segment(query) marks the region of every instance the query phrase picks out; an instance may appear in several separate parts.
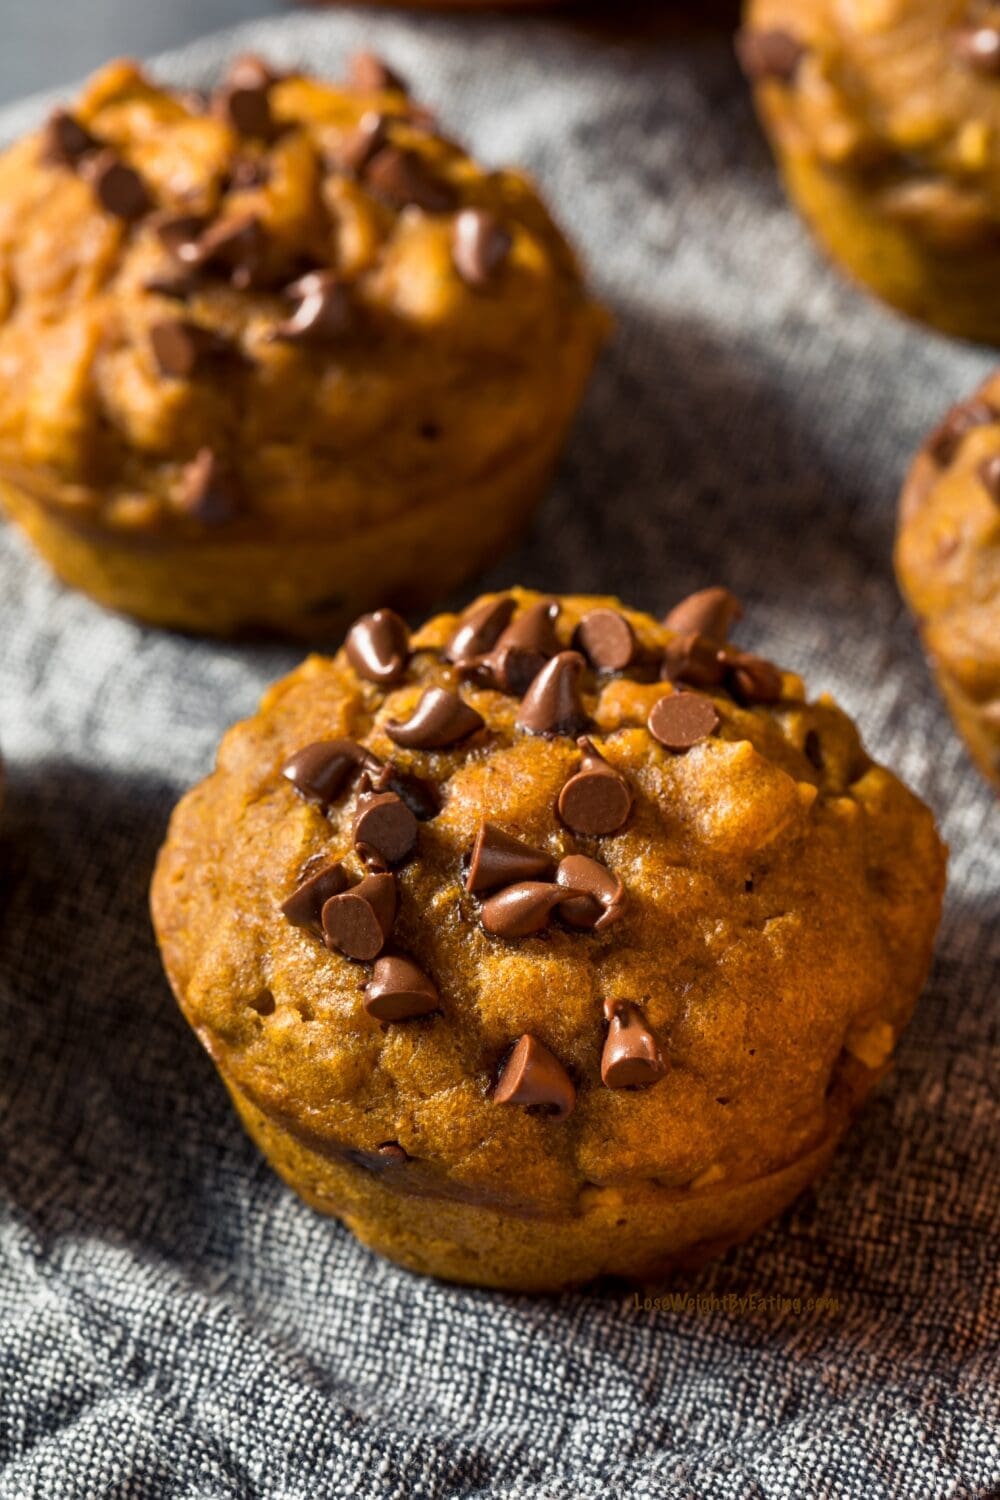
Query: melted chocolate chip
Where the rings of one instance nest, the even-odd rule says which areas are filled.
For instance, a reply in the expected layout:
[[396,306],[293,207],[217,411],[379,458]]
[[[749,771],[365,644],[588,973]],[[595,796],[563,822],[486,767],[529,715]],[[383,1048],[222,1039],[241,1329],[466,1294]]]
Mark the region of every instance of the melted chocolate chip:
[[395,743],[409,748],[426,749],[444,748],[461,742],[484,726],[484,719],[456,693],[446,689],[433,687],[426,690],[410,718],[406,722],[390,721],[385,724],[385,731]]
[[368,111],[361,118],[356,126],[345,134],[334,155],[331,163],[336,169],[354,176],[362,173],[374,156],[388,142],[388,116],[376,111]]
[[574,644],[585,656],[595,670],[601,672],[621,672],[631,664],[637,653],[637,643],[631,626],[625,617],[616,610],[604,608],[589,611],[581,620],[574,634]]
[[350,86],[360,92],[369,93],[390,91],[408,93],[407,85],[400,75],[392,70],[385,61],[372,52],[362,51],[351,57],[349,77]]
[[563,822],[575,832],[587,836],[607,835],[618,831],[628,819],[632,805],[632,794],[626,779],[603,758],[588,738],[582,736],[578,742],[584,753],[580,768],[564,785],[558,799],[558,812]]
[[659,1081],[666,1073],[666,1066],[656,1040],[646,1025],[638,1007],[628,1002],[606,1001],[604,1009],[610,1026],[601,1057],[601,1075],[603,1083],[610,1088],[634,1088],[647,1087]]
[[325,809],[334,802],[366,763],[367,752],[352,739],[338,738],[311,743],[298,751],[282,766],[281,774],[306,801]]
[[376,960],[372,976],[364,991],[364,1006],[369,1015],[384,1023],[403,1021],[436,1012],[440,1007],[438,991],[431,979],[410,958],[399,955],[386,955]]
[[237,79],[226,82],[215,94],[213,104],[215,111],[241,136],[250,138],[271,139],[276,131],[276,123],[272,114],[269,97],[271,85],[271,79]]
[[307,873],[293,892],[281,905],[281,911],[292,925],[309,929],[318,933],[322,932],[321,914],[326,901],[346,890],[350,883],[341,863],[328,863],[311,873]]
[[161,373],[172,378],[189,379],[202,372],[220,359],[232,356],[235,351],[228,339],[214,330],[184,319],[165,319],[152,324],[149,333],[151,347]]
[[562,651],[552,658],[536,676],[522,701],[516,723],[518,728],[533,734],[578,736],[588,727],[589,719],[580,696],[579,681],[586,665],[583,657],[575,651]]
[[202,449],[183,471],[175,503],[182,513],[203,524],[211,526],[224,524],[236,518],[243,509],[242,495],[235,477],[212,450],[206,447]]
[[559,902],[559,916],[570,925],[586,930],[602,931],[616,922],[624,915],[627,903],[623,886],[619,878],[605,866],[587,856],[581,855],[568,855],[560,862],[556,874],[556,883],[563,894]]
[[358,884],[328,900],[322,908],[322,922],[324,938],[328,946],[357,961],[370,961],[376,958],[391,934],[395,918],[397,900],[396,881],[391,874],[378,872],[367,875]]
[[497,1103],[518,1105],[528,1108],[542,1108],[553,1112],[556,1118],[563,1119],[571,1113],[575,1104],[575,1088],[565,1068],[543,1043],[530,1034],[524,1034],[518,1039],[503,1066],[493,1097]]
[[528,880],[511,884],[485,900],[481,910],[481,919],[484,930],[496,936],[508,939],[521,938],[535,934],[547,927],[553,913],[563,898],[564,892],[552,882]]
[[463,615],[457,628],[444,648],[445,659],[455,663],[471,661],[491,650],[508,624],[517,605],[511,595],[503,595],[473,607]]
[[489,286],[495,280],[512,247],[513,239],[494,214],[481,209],[469,208],[459,213],[454,224],[452,238],[452,258],[459,275],[470,286],[479,289]]
[[781,699],[783,685],[781,673],[772,663],[752,653],[726,648],[722,654],[727,670],[726,680],[730,691],[737,700],[746,704],[760,703],[765,704],[775,703]]
[[311,272],[285,288],[284,295],[297,304],[292,316],[275,327],[271,335],[274,340],[322,346],[337,341],[352,327],[353,309],[347,284],[334,271]]
[[55,109],[48,119],[42,136],[42,161],[48,164],[74,169],[88,156],[100,150],[101,144],[74,115],[64,109]]
[[403,208],[411,204],[429,213],[437,214],[450,212],[455,203],[455,192],[449,184],[434,176],[419,153],[390,145],[380,149],[367,164],[364,174],[365,182],[373,192],[396,208]]
[[95,156],[87,158],[85,164],[86,173],[100,205],[112,216],[128,223],[141,219],[152,208],[152,200],[143,179],[137,171],[125,163],[112,148],[104,148]]
[[793,34],[781,29],[754,30],[745,28],[737,33],[735,44],[738,60],[746,76],[754,83],[767,80],[792,83],[808,50]]
[[718,644],[693,632],[678,636],[665,647],[661,664],[661,679],[673,682],[682,682],[695,687],[706,687],[717,686],[725,680],[725,663],[720,658]]
[[398,681],[405,673],[409,658],[409,631],[400,616],[390,609],[381,609],[359,618],[352,626],[346,638],[345,648],[348,659],[356,672],[366,680],[382,685]]
[[465,880],[465,890],[471,894],[480,894],[520,882],[546,880],[554,871],[554,863],[547,854],[504,832],[489,821],[484,821],[479,828],[473,847]]
[[270,244],[267,231],[254,213],[247,213],[214,222],[204,229],[197,241],[177,253],[187,263],[227,272],[232,285],[240,291],[267,285],[269,279],[267,270]]
[[394,791],[363,793],[358,799],[355,811],[353,834],[355,844],[366,856],[370,852],[389,865],[399,863],[411,854],[417,842],[418,824],[413,812]]
[[711,700],[699,694],[688,692],[676,692],[658,700],[650,711],[647,722],[650,734],[669,750],[677,752],[686,751],[713,733],[719,724],[719,715]]
[[716,586],[695,592],[679,602],[666,616],[663,623],[668,627],[686,636],[693,635],[700,636],[711,642],[725,643],[733,626],[742,618],[743,610],[741,603],[727,588]]

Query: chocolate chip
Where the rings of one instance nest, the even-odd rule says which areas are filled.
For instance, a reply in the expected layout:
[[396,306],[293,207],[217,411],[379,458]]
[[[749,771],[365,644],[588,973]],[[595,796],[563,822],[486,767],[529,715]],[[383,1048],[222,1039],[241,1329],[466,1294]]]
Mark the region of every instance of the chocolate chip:
[[224,271],[235,288],[244,290],[267,285],[270,279],[268,268],[270,242],[266,230],[255,214],[246,213],[209,224],[195,242],[190,242],[178,249],[178,256],[184,263]]
[[271,84],[267,82],[228,82],[216,92],[213,101],[215,112],[241,136],[249,138],[271,139],[275,133],[276,124],[271,111],[269,95]]
[[664,625],[685,635],[698,635],[712,642],[725,643],[734,624],[742,618],[743,610],[739,600],[725,587],[714,586],[692,593],[676,605],[664,618]]
[[174,378],[189,379],[219,359],[234,354],[234,346],[218,332],[184,319],[161,320],[151,326],[149,333],[153,353],[161,373]]
[[492,648],[472,665],[474,675],[503,692],[522,697],[526,693],[548,659],[559,651],[559,641],[554,627],[561,608],[556,601],[543,600],[520,612],[502,631]]
[[1000,454],[996,454],[984,460],[979,466],[977,471],[979,478],[991,500],[996,504],[1000,506]]
[[372,976],[364,991],[364,1006],[369,1015],[382,1022],[397,1022],[429,1014],[438,1010],[440,1006],[437,988],[427,975],[409,958],[397,955],[387,955],[376,960]]
[[366,51],[355,54],[350,60],[349,85],[360,92],[367,93],[391,91],[405,93],[409,92],[407,85],[400,75],[395,72],[376,54]]
[[44,163],[75,169],[85,157],[100,150],[100,143],[75,116],[65,109],[56,109],[49,117],[44,130],[42,140],[42,159]]
[[281,911],[292,925],[322,932],[321,913],[326,901],[347,889],[350,883],[341,863],[328,863],[306,876],[281,906]]
[[554,871],[554,861],[545,853],[504,832],[489,821],[484,821],[480,826],[475,839],[465,880],[465,890],[471,894],[479,894],[520,882],[546,880]]
[[411,748],[426,749],[444,748],[459,743],[484,726],[484,719],[456,693],[446,689],[433,687],[426,690],[410,718],[404,722],[392,720],[385,724],[386,732],[395,743]]
[[794,35],[782,29],[755,30],[744,28],[736,34],[735,45],[738,60],[746,76],[753,82],[772,80],[787,83],[793,81],[808,50]]
[[585,656],[595,670],[602,672],[621,672],[636,658],[637,642],[628,620],[616,610],[600,608],[588,612],[581,620],[574,635],[574,644]]
[[235,519],[243,509],[242,496],[235,477],[210,448],[201,448],[196,456],[183,470],[175,505],[184,514],[206,525],[220,525]]
[[356,126],[345,134],[332,158],[332,166],[353,176],[362,173],[379,149],[388,142],[388,116],[376,111],[367,111],[361,118]]
[[563,898],[563,892],[552,882],[529,880],[511,884],[485,900],[481,909],[481,919],[484,929],[491,934],[508,939],[519,938],[535,934],[547,927],[552,914]]
[[358,884],[328,900],[322,908],[323,933],[327,946],[356,961],[371,961],[377,957],[391,933],[395,919],[397,896],[395,879],[391,874],[378,872],[366,875]]
[[720,685],[725,680],[726,668],[720,659],[718,644],[694,632],[678,636],[665,647],[661,662],[661,679],[673,682],[682,682],[695,687],[708,687]]
[[92,158],[87,158],[85,165],[86,174],[101,206],[111,215],[126,222],[134,222],[143,217],[151,208],[152,200],[140,174],[122,160],[112,148],[105,148]]
[[225,79],[226,84],[248,89],[259,88],[269,88],[281,80],[284,75],[273,67],[258,53],[246,53],[238,56],[230,63]]
[[639,1008],[630,1002],[605,1001],[604,1010],[610,1026],[601,1057],[601,1075],[603,1083],[610,1088],[634,1088],[647,1087],[659,1081],[666,1073],[666,1066],[656,1040],[646,1025]]
[[576,833],[591,836],[607,835],[618,831],[627,821],[632,805],[632,794],[626,779],[603,758],[588,738],[582,736],[578,742],[584,753],[580,768],[564,785],[558,798],[558,812],[564,823]]
[[168,214],[158,217],[152,227],[163,248],[174,258],[190,266],[201,258],[200,240],[208,222],[203,216]]
[[386,787],[396,792],[418,821],[428,821],[437,816],[441,809],[441,795],[437,787],[431,782],[410,772],[405,772],[390,764],[387,768]]
[[778,702],[782,696],[783,683],[781,673],[772,663],[752,653],[736,650],[730,647],[725,649],[721,654],[727,670],[727,683],[730,691],[737,700],[747,704],[759,703],[768,704]]
[[956,54],[961,61],[975,71],[988,76],[1000,76],[1000,28],[986,25],[964,28],[955,34],[954,45]]
[[271,335],[275,340],[316,345],[325,345],[338,340],[350,329],[354,317],[348,285],[333,271],[309,273],[285,288],[284,295],[298,304],[292,316],[275,327]]
[[397,1142],[391,1141],[380,1144],[377,1149],[379,1157],[389,1166],[401,1164],[412,1159],[402,1146]]
[[493,1096],[496,1103],[518,1105],[528,1108],[542,1108],[552,1111],[557,1119],[563,1119],[571,1113],[575,1105],[575,1089],[567,1071],[547,1047],[530,1034],[522,1034],[504,1064]]
[[397,794],[391,791],[363,793],[357,800],[353,828],[353,838],[356,846],[365,853],[371,851],[388,865],[396,864],[411,854],[417,842],[418,824],[413,812]]
[[1000,413],[990,404],[979,397],[953,407],[927,440],[927,450],[936,464],[943,468],[950,464],[957,455],[962,440],[968,432],[979,426],[992,424],[1000,420]]
[[579,679],[586,666],[583,656],[573,651],[562,651],[552,658],[536,676],[522,701],[516,723],[517,727],[533,734],[578,736],[588,727],[589,719],[580,697]]
[[353,740],[341,738],[312,742],[298,751],[282,766],[281,774],[306,801],[325,809],[334,802],[366,763],[367,752]]
[[494,646],[513,615],[517,603],[511,595],[502,595],[474,606],[463,615],[457,628],[444,648],[444,657],[453,663],[470,661],[486,653]]
[[676,692],[657,700],[648,716],[647,727],[654,738],[671,751],[683,752],[711,735],[719,725],[719,715],[711,700],[699,694],[688,692]]
[[559,863],[555,879],[562,895],[558,904],[560,917],[571,926],[589,930],[602,931],[616,922],[624,915],[627,903],[623,886],[619,878],[605,866],[585,855],[568,855]]
[[513,239],[494,214],[480,209],[470,208],[458,213],[454,224],[452,238],[452,260],[461,278],[473,288],[484,288],[495,280],[512,247]]
[[390,609],[381,609],[362,616],[352,625],[345,642],[346,655],[354,670],[366,680],[382,685],[398,681],[405,673],[409,658],[409,631],[401,617]]
[[389,145],[380,149],[367,164],[364,175],[365,181],[372,191],[395,207],[402,208],[412,204],[429,213],[447,213],[454,207],[455,193],[449,184],[434,176],[419,153]]

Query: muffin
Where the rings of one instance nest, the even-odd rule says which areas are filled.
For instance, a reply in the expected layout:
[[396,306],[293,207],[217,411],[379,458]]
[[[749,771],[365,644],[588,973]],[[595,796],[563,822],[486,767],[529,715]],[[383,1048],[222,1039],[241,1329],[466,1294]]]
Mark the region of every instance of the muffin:
[[848,0],[749,0],[737,48],[790,194],[836,262],[876,294],[904,312],[952,334],[990,342],[1000,341],[1000,5],[964,0]]
[[702,1260],[750,1234],[819,1174],[871,1086],[886,1070],[927,971],[942,893],[945,857],[929,812],[891,773],[870,761],[849,718],[827,697],[808,704],[800,680],[727,639],[740,607],[724,589],[709,589],[677,606],[662,624],[607,597],[548,597],[522,590],[480,599],[462,616],[439,615],[413,635],[386,609],[360,619],[335,658],[312,657],[268,692],[257,715],[225,736],[215,772],[178,804],[154,875],[151,910],[167,973],[181,1007],[216,1065],[249,1132],[287,1183],[315,1208],[341,1218],[365,1243],[416,1271],[499,1288],[556,1289],[607,1274],[642,1281]]
[[916,618],[932,669],[957,727],[981,771],[1000,789],[1000,375],[998,371],[968,400],[955,406],[928,438],[914,461],[901,495],[895,557],[899,585]]
[[586,291],[574,256],[526,177],[510,171],[487,172],[435,131],[432,118],[384,63],[368,54],[355,58],[344,86],[274,72],[258,57],[239,58],[211,98],[159,88],[129,62],[108,65],[74,103],[0,158],[0,496],[7,510],[63,579],[108,605],[155,624],[225,634],[255,627],[309,633],[342,630],[359,611],[381,601],[406,610],[447,591],[505,547],[547,485],[607,325]]

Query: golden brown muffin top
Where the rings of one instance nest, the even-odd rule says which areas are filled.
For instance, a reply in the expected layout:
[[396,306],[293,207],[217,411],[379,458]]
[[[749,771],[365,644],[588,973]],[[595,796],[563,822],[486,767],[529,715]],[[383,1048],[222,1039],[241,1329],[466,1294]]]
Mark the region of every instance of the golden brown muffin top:
[[976,704],[1000,703],[1000,375],[998,371],[969,399],[956,405],[924,444],[908,476],[901,498],[896,558],[901,583],[918,618],[928,645]]
[[511,171],[486,172],[435,130],[432,118],[384,65],[368,55],[354,59],[349,83],[337,87],[300,74],[277,74],[257,57],[240,58],[211,97],[159,87],[131,62],[112,63],[94,78],[73,105],[0,157],[0,470],[82,524],[196,535],[222,524],[307,535],[376,523],[406,503],[483,471],[545,429],[551,386],[568,342],[597,343],[605,320],[585,296],[574,257],[526,178]]
[[335,659],[314,656],[268,692],[258,714],[226,735],[215,772],[180,803],[154,879],[153,913],[169,977],[189,1018],[229,1083],[311,1146],[393,1175],[400,1187],[549,1212],[569,1211],[591,1187],[645,1179],[682,1191],[761,1176],[824,1139],[831,1090],[843,1068],[882,1069],[922,982],[940,902],[944,855],[927,808],[865,754],[851,721],[827,698],[807,705],[800,680],[726,640],[740,607],[723,589],[692,597],[661,622],[604,597],[548,597],[518,589],[478,601],[462,617],[441,614],[412,636],[390,611],[363,618]]
[[759,87],[761,100],[786,149],[853,172],[878,199],[884,212],[946,250],[978,245],[996,232],[1000,214],[1000,6],[979,0],[814,0],[749,0],[737,49],[746,72]]

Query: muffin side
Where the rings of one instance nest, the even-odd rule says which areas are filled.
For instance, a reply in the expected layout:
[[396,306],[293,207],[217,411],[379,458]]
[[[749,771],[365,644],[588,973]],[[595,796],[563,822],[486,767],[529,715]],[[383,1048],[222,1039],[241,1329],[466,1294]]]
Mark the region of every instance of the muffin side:
[[737,47],[789,195],[833,259],[861,284],[904,313],[951,334],[988,342],[1000,340],[1000,196],[996,187],[1000,122],[1000,33],[990,16],[955,0],[931,0],[918,6],[895,0],[873,5],[839,5],[827,0],[805,7],[792,0],[750,0]]
[[957,727],[979,769],[1000,789],[1000,372],[989,378],[970,398],[954,406],[924,443],[907,475],[900,500],[894,561],[900,588],[915,617],[932,670]]

